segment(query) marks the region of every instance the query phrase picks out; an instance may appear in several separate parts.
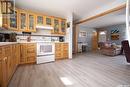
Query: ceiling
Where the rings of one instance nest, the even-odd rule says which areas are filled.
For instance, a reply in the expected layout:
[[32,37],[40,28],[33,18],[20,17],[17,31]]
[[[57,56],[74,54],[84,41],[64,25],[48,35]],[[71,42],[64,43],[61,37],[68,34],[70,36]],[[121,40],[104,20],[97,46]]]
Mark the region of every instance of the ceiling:
[[106,15],[95,19],[81,24],[80,26],[84,27],[93,28],[99,28],[108,26],[117,24],[121,24],[125,23],[125,17],[126,19],[125,13],[126,13],[125,9],[122,9],[122,10],[114,12],[110,14],[108,14]]
[[74,20],[78,20],[83,17],[86,17],[84,16],[92,11],[96,10],[96,9],[111,3],[117,0],[16,0],[16,6],[20,8],[32,10],[38,12],[43,13],[47,15],[56,16],[66,18],[68,14],[73,13],[74,15]]

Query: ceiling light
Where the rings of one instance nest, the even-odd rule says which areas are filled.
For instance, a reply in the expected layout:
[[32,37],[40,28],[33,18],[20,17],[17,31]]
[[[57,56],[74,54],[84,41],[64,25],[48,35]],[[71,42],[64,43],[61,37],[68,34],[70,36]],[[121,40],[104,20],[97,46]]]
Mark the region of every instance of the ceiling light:
[[103,32],[100,32],[100,35],[105,35],[107,33]]

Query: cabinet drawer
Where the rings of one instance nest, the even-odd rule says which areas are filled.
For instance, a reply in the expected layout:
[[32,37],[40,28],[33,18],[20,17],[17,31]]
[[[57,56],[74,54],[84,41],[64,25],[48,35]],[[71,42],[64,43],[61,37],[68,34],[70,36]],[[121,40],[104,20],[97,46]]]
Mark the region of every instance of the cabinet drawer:
[[36,53],[28,53],[27,57],[36,57]]
[[31,46],[31,48],[36,46],[36,44],[27,44],[28,48],[30,48]]
[[36,57],[34,56],[29,56],[31,57],[27,57],[27,61],[33,61],[31,60],[35,61]]
[[57,52],[55,53],[59,52],[63,51],[61,50],[63,49],[59,48],[54,50]]
[[27,49],[27,53],[36,53],[36,50],[34,49]]
[[20,63],[23,62],[21,63],[26,62],[26,58],[21,58],[20,61]]
[[63,47],[63,50],[68,50],[68,47]]
[[63,52],[63,54],[68,54],[68,52]]
[[55,46],[61,46],[63,44],[59,43],[55,43]]

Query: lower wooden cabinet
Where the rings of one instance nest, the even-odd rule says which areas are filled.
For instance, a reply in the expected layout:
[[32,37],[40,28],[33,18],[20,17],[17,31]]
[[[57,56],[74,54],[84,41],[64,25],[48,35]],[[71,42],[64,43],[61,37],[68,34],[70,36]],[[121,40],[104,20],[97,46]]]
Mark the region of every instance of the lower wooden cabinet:
[[21,52],[20,64],[33,63],[37,62],[36,61],[36,43],[23,43],[21,44],[20,45],[20,54]]
[[17,44],[13,44],[15,45],[9,45],[0,47],[0,58],[1,56],[0,63],[0,87],[7,87],[8,84],[16,69],[19,63],[17,62],[19,62],[20,54],[19,47],[18,49],[19,45]]
[[55,59],[58,60],[63,59],[67,59],[68,57],[68,43],[55,43]]
[[3,75],[2,64],[2,60],[0,60],[0,87],[2,87],[3,79]]

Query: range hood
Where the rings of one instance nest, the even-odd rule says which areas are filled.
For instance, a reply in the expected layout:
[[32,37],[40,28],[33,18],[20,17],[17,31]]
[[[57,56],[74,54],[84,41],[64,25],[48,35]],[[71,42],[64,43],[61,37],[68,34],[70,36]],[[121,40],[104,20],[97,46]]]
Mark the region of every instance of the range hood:
[[53,28],[54,27],[48,26],[37,25],[36,28],[39,29],[52,30]]

